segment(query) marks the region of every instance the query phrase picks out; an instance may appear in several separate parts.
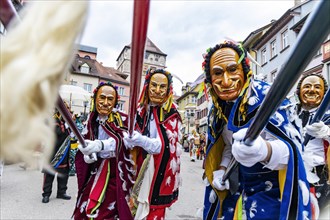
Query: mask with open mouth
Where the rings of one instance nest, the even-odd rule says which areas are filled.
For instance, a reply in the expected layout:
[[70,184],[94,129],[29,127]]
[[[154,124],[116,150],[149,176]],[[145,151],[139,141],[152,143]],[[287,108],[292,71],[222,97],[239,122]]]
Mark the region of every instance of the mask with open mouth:
[[324,82],[319,76],[315,75],[310,75],[303,79],[300,86],[300,92],[299,96],[301,103],[304,107],[305,108],[314,108],[319,106],[323,99],[325,91],[325,87]]

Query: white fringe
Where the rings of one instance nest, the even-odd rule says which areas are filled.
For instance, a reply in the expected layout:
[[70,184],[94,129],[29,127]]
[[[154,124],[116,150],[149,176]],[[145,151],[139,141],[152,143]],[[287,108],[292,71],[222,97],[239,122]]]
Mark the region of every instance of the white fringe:
[[1,155],[5,160],[16,161],[27,161],[31,160],[33,152],[37,146],[44,145],[46,148],[46,152],[51,152],[54,142],[52,116],[54,105],[57,99],[59,86],[68,70],[70,64],[71,64],[74,52],[74,44],[77,37],[81,32],[85,23],[85,19],[88,3],[85,1],[58,1],[39,1],[31,2],[22,11],[22,17],[21,22],[13,21],[8,29],[8,34],[1,39],[1,63],[0,67],[1,81],[1,103],[0,107],[1,133]]

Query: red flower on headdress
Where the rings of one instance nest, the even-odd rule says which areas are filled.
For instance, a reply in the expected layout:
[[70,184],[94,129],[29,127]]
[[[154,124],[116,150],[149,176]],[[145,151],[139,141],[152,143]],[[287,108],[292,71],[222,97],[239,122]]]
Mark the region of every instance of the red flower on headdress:
[[246,63],[249,67],[250,65],[250,61],[247,57],[246,59]]

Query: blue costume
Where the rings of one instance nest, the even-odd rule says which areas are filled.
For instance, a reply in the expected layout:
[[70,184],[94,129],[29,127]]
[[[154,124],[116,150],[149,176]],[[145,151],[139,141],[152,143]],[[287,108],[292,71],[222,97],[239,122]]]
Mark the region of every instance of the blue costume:
[[[284,100],[269,122],[264,130],[273,137],[282,141],[287,145],[290,154],[288,163],[286,168],[282,170],[271,170],[264,167],[265,165],[259,162],[251,167],[246,167],[241,164],[238,165],[236,180],[231,181],[231,192],[226,190],[222,191],[218,191],[210,184],[207,185],[205,193],[203,219],[216,219],[223,216],[226,219],[241,219],[245,209],[246,219],[303,219],[311,217],[308,184],[304,167],[300,154],[301,137],[295,126],[289,122],[287,112],[289,108],[290,104],[288,100]],[[217,103],[211,109],[208,118],[209,122],[208,135],[205,164],[205,175],[209,183],[212,183],[213,177],[212,171],[216,170],[221,161],[222,152],[224,147],[224,143],[221,135],[225,126],[228,126],[228,130],[235,132],[250,125],[269,88],[269,84],[255,80],[250,82],[247,88],[235,101],[231,107],[228,102],[217,99]],[[246,113],[243,118],[240,110],[242,106],[242,102],[246,103],[245,108]],[[237,189],[233,193],[233,187],[236,181]],[[231,178],[235,179],[234,173]],[[212,96],[214,104],[215,99]]]

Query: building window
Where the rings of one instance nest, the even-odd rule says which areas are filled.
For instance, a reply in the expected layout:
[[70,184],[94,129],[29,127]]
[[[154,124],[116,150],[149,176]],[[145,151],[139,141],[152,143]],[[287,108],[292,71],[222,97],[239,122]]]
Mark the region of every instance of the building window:
[[321,48],[318,50],[317,51],[315,57],[318,56],[320,56],[322,54],[321,49]]
[[122,96],[124,95],[124,87],[119,87],[118,90],[118,94]]
[[117,109],[121,111],[124,111],[124,102],[123,101],[119,101],[117,105]]
[[267,63],[266,48],[264,48],[261,52],[261,57],[262,65]]
[[275,57],[277,54],[276,44],[276,40],[275,40],[271,42],[271,58]]
[[191,98],[191,103],[196,103],[196,98],[197,97],[193,96]]
[[145,59],[149,59],[148,58],[150,54],[151,53],[146,52],[145,53]]
[[282,32],[281,36],[282,42],[282,49],[284,49],[289,46],[288,37],[288,30],[284,30],[286,31]]
[[92,84],[84,83],[84,89],[89,92],[92,92]]
[[80,72],[88,74],[90,72],[90,68],[85,62],[80,68]]
[[270,75],[270,81],[271,83],[274,82],[275,79],[277,74],[277,70],[275,70],[271,72]]

